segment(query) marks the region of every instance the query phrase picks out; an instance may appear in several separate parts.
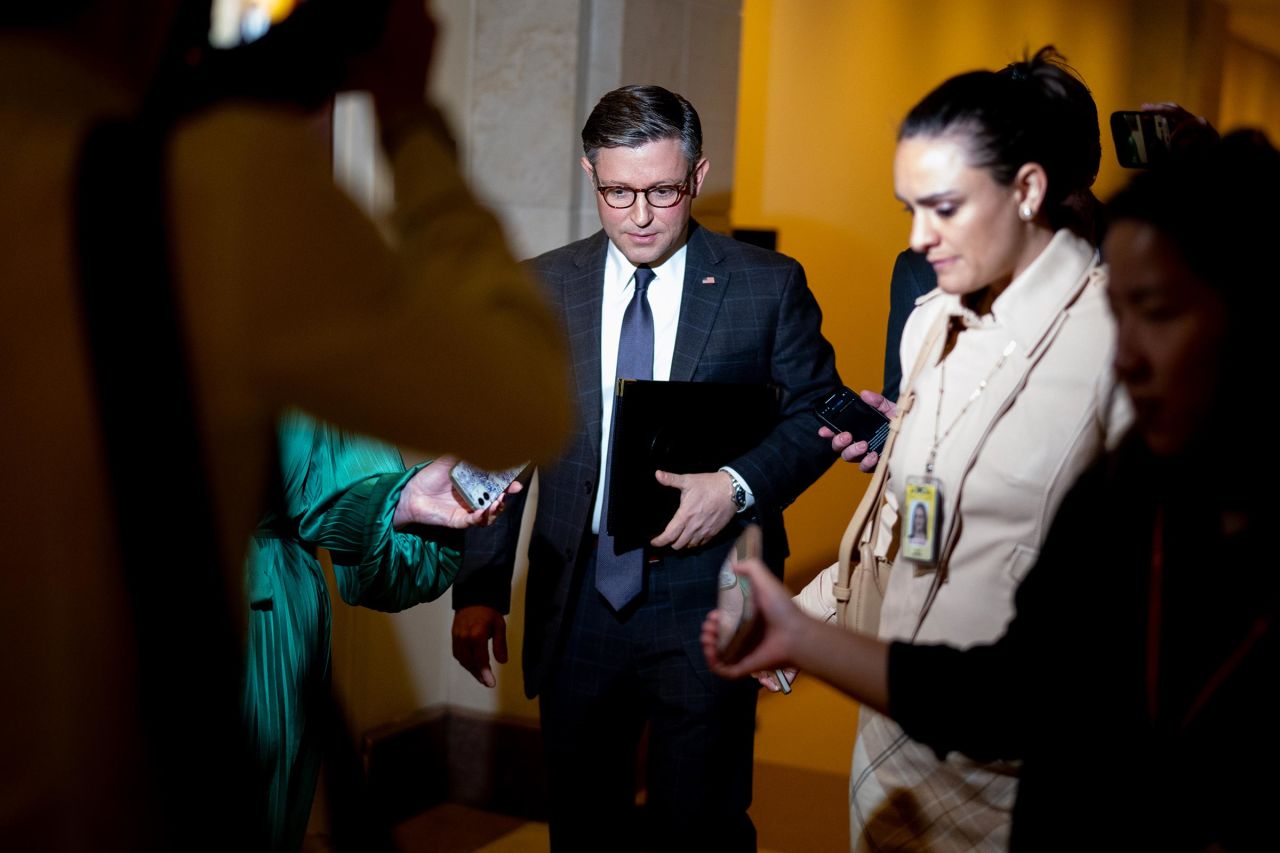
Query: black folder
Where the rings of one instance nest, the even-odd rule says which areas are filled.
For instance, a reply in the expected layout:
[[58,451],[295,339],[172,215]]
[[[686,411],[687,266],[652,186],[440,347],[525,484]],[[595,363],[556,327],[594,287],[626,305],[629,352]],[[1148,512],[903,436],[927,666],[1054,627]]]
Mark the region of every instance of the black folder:
[[654,475],[657,470],[679,473],[713,472],[762,443],[779,421],[779,392],[775,385],[704,382],[672,382],[619,379],[616,388],[606,528],[622,551],[643,545],[663,531],[679,506],[679,490],[659,485]]

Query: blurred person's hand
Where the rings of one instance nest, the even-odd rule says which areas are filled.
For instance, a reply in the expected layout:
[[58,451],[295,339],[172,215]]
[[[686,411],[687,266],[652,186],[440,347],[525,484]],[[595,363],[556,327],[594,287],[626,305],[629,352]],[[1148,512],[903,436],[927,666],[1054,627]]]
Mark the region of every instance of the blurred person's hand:
[[494,660],[505,665],[508,659],[505,619],[497,610],[483,605],[474,605],[456,610],[452,627],[452,651],[455,658],[477,681],[489,688],[495,687],[496,679],[492,669],[489,652],[489,643],[492,639]]
[[[845,462],[859,462],[860,471],[873,472],[879,461],[878,453],[868,451],[868,443],[864,441],[856,441],[850,432],[837,432],[826,426],[821,426],[818,432],[820,437],[831,440],[832,450],[838,453]],[[896,404],[875,391],[863,390],[858,394],[862,400],[891,419],[896,413]]]
[[401,493],[393,518],[393,527],[401,528],[412,523],[460,529],[477,526],[490,526],[505,508],[505,496],[518,493],[522,488],[520,482],[513,482],[498,499],[485,508],[472,511],[459,500],[449,474],[457,460],[450,456],[441,456],[419,470],[406,484]]
[[1171,102],[1142,103],[1140,111],[1155,113],[1163,116],[1168,120],[1170,131],[1170,148],[1173,153],[1182,152],[1218,141],[1219,135],[1205,117],[1195,115],[1178,104]]
[[[752,676],[766,689],[774,693],[782,692],[782,687],[777,678],[776,669],[753,671]],[[789,685],[794,685],[796,677],[798,676],[799,670],[795,668],[784,668],[782,671],[787,680]]]
[[408,118],[421,114],[425,105],[427,80],[437,32],[435,21],[427,13],[425,0],[389,0],[386,22],[380,40],[370,51],[353,57],[349,62],[345,88],[366,90],[372,93],[379,122],[385,135],[392,132]]
[[730,661],[722,659],[719,648],[719,628],[720,610],[712,611],[703,624],[701,642],[708,665],[712,671],[725,678],[736,678],[777,667],[792,667],[797,645],[805,640],[803,635],[813,626],[821,624],[804,613],[792,602],[791,595],[760,560],[754,558],[733,563],[733,571],[749,580],[757,613],[763,628],[759,642],[738,660]]

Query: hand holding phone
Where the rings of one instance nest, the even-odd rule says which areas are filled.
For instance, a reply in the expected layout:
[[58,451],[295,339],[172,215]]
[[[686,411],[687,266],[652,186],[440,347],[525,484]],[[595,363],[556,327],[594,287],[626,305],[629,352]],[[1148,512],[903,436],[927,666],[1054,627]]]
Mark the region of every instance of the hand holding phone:
[[1125,168],[1147,168],[1160,165],[1169,160],[1172,146],[1172,128],[1169,118],[1161,112],[1145,111],[1116,111],[1111,114],[1110,125],[1119,164]]
[[750,525],[743,532],[726,558],[718,577],[717,607],[703,623],[700,639],[704,655],[711,669],[724,677],[739,678],[749,674],[771,692],[789,694],[798,670],[789,665],[785,669],[781,666],[791,657],[777,646],[780,626],[792,625],[791,629],[780,627],[784,634],[807,621],[790,600],[790,594],[777,578],[773,577],[761,559],[761,534],[758,526]]
[[510,485],[518,479],[530,467],[528,462],[503,471],[493,472],[478,468],[460,460],[451,469],[450,476],[457,493],[467,507],[473,511],[487,508],[504,494]]
[[[452,470],[458,462],[453,456],[441,455],[422,467],[403,485],[397,500],[392,522],[394,527],[399,530],[411,525],[437,526],[458,529],[492,524],[505,507],[501,499],[490,501],[484,508],[475,508],[466,504],[452,479]],[[511,493],[521,490],[518,484],[507,487]]]
[[[747,577],[736,574],[733,569],[733,563],[748,559],[763,560],[761,527],[752,523],[744,529],[722,565],[718,578],[717,610],[719,614],[717,646],[721,659],[727,662],[734,662],[758,643],[763,628],[753,599],[751,582]],[[777,685],[774,689],[788,695],[791,691],[790,679],[780,668],[772,672]]]
[[762,553],[762,530],[757,524],[750,524],[742,532],[722,564],[718,577],[717,609],[720,613],[718,642],[717,646],[721,658],[727,662],[734,662],[758,640],[759,624],[749,579],[736,574],[733,569],[733,563],[751,558],[761,559]]
[[[874,396],[881,407],[873,406],[848,388],[842,388],[814,408],[814,414],[830,432],[818,431],[823,438],[832,438],[832,450],[837,451],[846,462],[858,462],[871,455],[882,451],[887,440],[890,417],[883,409],[892,412],[892,403],[873,392],[863,392]],[[857,442],[867,442],[867,452],[850,455],[849,449]],[[843,444],[837,436],[842,433],[849,433],[853,440]],[[863,470],[870,470],[875,465],[863,465]]]

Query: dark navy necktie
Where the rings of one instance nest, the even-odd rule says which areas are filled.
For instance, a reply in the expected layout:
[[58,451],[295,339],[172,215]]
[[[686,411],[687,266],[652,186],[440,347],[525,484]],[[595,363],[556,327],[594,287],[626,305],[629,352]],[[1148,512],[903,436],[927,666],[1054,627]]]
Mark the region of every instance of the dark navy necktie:
[[[639,594],[643,585],[644,548],[639,548],[616,554],[614,538],[607,533],[607,512],[610,489],[609,470],[612,466],[613,436],[617,421],[611,421],[610,456],[605,473],[605,486],[597,555],[596,588],[616,611],[622,609]],[[654,340],[654,322],[647,296],[647,290],[655,275],[651,268],[636,268],[634,276],[634,294],[623,315],[616,365],[616,378],[650,380],[653,376]]]

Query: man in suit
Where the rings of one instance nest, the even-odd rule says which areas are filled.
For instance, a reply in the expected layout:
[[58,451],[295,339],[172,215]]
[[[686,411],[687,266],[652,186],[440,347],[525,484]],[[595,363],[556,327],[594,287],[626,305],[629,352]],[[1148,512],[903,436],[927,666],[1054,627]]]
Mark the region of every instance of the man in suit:
[[[576,430],[559,462],[541,472],[541,494],[529,551],[524,667],[526,694],[540,697],[541,722],[550,778],[552,848],[566,850],[684,849],[755,850],[755,831],[746,813],[750,796],[756,684],[721,681],[709,673],[698,645],[701,620],[715,604],[718,571],[738,533],[749,520],[763,525],[767,563],[780,576],[787,549],[780,514],[835,458],[816,434],[815,404],[839,385],[832,348],[820,333],[821,314],[797,261],[708,232],[690,219],[690,206],[707,173],[698,115],[684,98],[655,86],[630,86],[604,95],[584,126],[582,167],[595,186],[602,231],[532,260],[570,339],[578,417]],[[659,482],[680,492],[679,506],[666,529],[643,548],[618,554],[601,518],[606,507],[614,383],[617,378],[776,384],[781,389],[780,420],[763,442],[717,471],[681,474],[656,472]],[[455,586],[454,655],[478,680],[493,687],[489,641],[499,662],[505,661],[505,620],[520,512],[512,511],[493,528],[468,538],[465,562]],[[635,803],[636,751],[646,724],[649,732],[644,825],[639,825]]]
[[883,379],[883,397],[892,401],[897,400],[902,377],[900,350],[902,332],[918,298],[931,291],[937,286],[936,274],[924,255],[909,249],[902,251],[896,258],[891,280],[890,297],[890,310],[887,324]]

